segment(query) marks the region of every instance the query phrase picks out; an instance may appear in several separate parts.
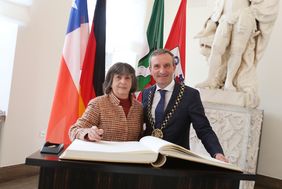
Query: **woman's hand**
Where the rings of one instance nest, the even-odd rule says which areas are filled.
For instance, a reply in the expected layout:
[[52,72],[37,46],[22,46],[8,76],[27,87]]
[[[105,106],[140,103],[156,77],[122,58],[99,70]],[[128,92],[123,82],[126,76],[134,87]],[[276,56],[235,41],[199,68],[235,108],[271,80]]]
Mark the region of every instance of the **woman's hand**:
[[96,126],[92,126],[89,130],[88,134],[86,135],[86,139],[90,141],[94,141],[98,142],[98,141],[102,140],[104,131],[102,130],[104,129],[100,129]]

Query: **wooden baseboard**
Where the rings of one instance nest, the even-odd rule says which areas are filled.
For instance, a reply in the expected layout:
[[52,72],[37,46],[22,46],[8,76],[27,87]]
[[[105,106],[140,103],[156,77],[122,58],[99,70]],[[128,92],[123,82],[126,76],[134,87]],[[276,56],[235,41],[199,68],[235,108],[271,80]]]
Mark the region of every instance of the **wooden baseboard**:
[[256,175],[256,177],[255,188],[264,189],[281,189],[282,187],[282,180],[274,178],[261,175]]
[[15,165],[11,166],[3,167],[0,168],[0,183],[5,182],[16,179],[32,176],[40,174],[39,173],[39,167],[24,165],[26,164],[18,164],[20,165]]

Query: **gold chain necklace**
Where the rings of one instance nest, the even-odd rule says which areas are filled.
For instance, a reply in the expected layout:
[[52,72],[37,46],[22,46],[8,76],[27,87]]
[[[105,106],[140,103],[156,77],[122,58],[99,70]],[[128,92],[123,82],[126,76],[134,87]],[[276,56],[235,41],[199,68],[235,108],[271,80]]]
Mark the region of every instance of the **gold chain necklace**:
[[148,104],[147,109],[148,117],[150,124],[153,129],[153,130],[151,135],[159,138],[163,138],[163,129],[166,128],[167,125],[172,116],[175,112],[181,101],[183,97],[185,86],[183,83],[180,87],[180,90],[178,94],[172,109],[166,115],[163,122],[162,123],[160,128],[155,128],[155,122],[153,118],[152,117],[151,111],[152,105],[152,101],[153,97],[152,90],[150,90],[148,97]]

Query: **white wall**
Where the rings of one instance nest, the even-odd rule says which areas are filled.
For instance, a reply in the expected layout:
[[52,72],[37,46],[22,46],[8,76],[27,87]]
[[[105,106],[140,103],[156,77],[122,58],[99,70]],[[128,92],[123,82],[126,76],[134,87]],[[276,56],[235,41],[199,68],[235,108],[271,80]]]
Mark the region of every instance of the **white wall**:
[[16,38],[18,29],[18,25],[16,23],[12,23],[1,17],[0,18],[0,25],[5,25],[5,27],[1,27],[0,32],[0,53],[1,51],[0,60],[0,110],[7,112],[8,108],[8,104],[10,95],[10,88],[11,84],[13,67],[16,42]]
[[1,129],[0,146],[0,166],[5,166],[23,163],[26,157],[41,147],[44,138],[40,137],[40,131],[44,131],[47,127],[52,100],[53,98],[59,64],[63,46],[64,36],[67,25],[71,1],[34,1],[30,11],[30,21],[24,26],[19,27],[16,51],[13,74],[10,99],[6,122]]
[[282,156],[282,136],[281,138],[282,130],[282,84],[281,86],[282,76],[281,72],[282,68],[282,58],[281,47],[282,37],[281,33],[282,29],[282,4],[280,1],[279,9],[280,7],[280,12],[272,33],[272,35],[267,48],[261,62],[258,65],[259,89],[259,95],[261,99],[261,104],[259,108],[264,110],[264,117],[261,140],[261,149],[259,155],[259,159],[258,172],[264,175],[272,176],[278,178],[282,179],[282,162],[281,164]]
[[[6,122],[0,131],[0,167],[23,163],[26,157],[41,147],[43,140],[40,136],[40,132],[45,130],[47,127],[56,81],[66,28],[71,1],[34,1],[31,11],[30,22],[25,26],[20,28],[18,34],[18,41],[16,52],[8,116]],[[282,91],[281,84],[277,84],[282,78],[280,73],[282,69],[282,65],[280,61],[282,57],[280,45],[282,38],[279,34],[282,28],[282,16],[280,13],[267,49],[263,58],[258,67],[258,72],[261,102],[260,109],[263,109],[265,114],[263,128],[260,154],[259,156],[258,173],[264,175],[282,179],[282,164],[281,166],[282,152],[280,149],[282,144],[282,137],[280,137],[282,130],[282,105],[281,101]],[[187,18],[187,61],[186,80],[187,84],[193,86],[197,83],[205,79],[208,70],[208,66],[204,58],[200,55],[199,50],[198,41],[192,37],[201,29],[209,10],[202,3],[198,4],[194,4],[188,1]],[[179,4],[180,0],[174,1],[167,0],[165,6],[167,10]],[[167,12],[174,18],[177,8]],[[173,18],[167,22],[165,31],[170,27]]]

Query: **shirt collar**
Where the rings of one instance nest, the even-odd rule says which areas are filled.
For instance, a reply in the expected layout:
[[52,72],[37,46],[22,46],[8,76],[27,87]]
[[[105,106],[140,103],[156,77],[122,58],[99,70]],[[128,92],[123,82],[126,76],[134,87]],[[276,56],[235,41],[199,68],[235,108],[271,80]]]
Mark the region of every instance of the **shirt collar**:
[[114,104],[119,105],[120,101],[113,93],[114,92],[110,92],[109,95],[110,101]]
[[[175,84],[175,80],[172,80],[171,83],[161,90],[164,90],[172,92],[174,88]],[[157,92],[160,88],[161,89],[156,83],[156,90]]]
[[[109,95],[110,101],[114,104],[119,105],[120,104],[120,100],[115,96],[113,92],[110,92]],[[132,96],[131,94],[130,96],[130,102],[131,102],[133,97]]]

